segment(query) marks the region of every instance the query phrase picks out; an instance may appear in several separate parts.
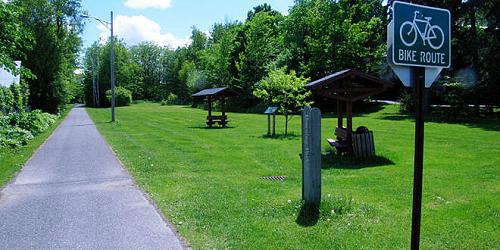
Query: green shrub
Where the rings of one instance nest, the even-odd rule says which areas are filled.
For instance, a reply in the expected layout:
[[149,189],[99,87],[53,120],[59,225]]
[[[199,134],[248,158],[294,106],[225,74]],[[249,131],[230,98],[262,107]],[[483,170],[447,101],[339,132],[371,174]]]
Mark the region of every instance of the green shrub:
[[32,133],[33,135],[37,135],[42,132],[49,128],[49,126],[56,122],[57,116],[47,113],[45,113],[39,110],[35,110],[31,112],[27,112],[11,113],[9,116],[11,126],[12,125],[28,131]]
[[3,114],[7,114],[11,111],[14,104],[14,100],[15,98],[12,92],[9,88],[0,86],[0,108]]
[[26,145],[29,140],[33,139],[33,136],[31,132],[18,127],[7,127],[5,128],[0,128],[0,147],[16,147],[24,145]]
[[[132,102],[132,92],[129,90],[120,86],[117,86],[115,90],[115,105],[118,106],[129,106]],[[107,90],[105,94],[108,101],[111,102],[112,94],[111,95],[111,90]]]
[[48,113],[44,113],[38,109],[31,112],[12,112],[7,115],[0,115],[0,147],[16,147],[24,145],[35,136],[49,128],[49,126],[56,122],[57,116]]
[[162,106],[167,105],[175,105],[180,104],[180,102],[177,95],[173,94],[174,93],[169,93],[169,94],[166,99],[164,99],[161,103]]
[[415,111],[415,107],[413,97],[413,95],[409,92],[405,90],[405,91],[402,92],[400,96],[400,104],[399,108],[401,113],[414,113]]
[[445,108],[440,110],[441,115],[446,118],[465,118],[472,115],[473,111],[471,107],[469,107],[466,100],[467,94],[467,89],[464,88],[464,85],[458,82],[452,82],[443,84],[444,89],[443,94],[443,98],[446,104],[450,105],[449,108]]
[[0,86],[0,113],[7,114],[11,112],[21,112],[27,110],[29,91],[25,83],[20,85],[15,83],[7,87]]

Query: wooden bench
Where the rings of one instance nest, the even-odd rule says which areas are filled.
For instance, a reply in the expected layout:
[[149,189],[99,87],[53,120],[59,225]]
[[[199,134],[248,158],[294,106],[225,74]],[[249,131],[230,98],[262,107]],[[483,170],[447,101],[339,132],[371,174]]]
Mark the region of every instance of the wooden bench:
[[339,152],[343,152],[347,151],[348,147],[347,142],[347,131],[346,129],[337,127],[335,130],[335,134],[337,138],[336,139],[338,140],[331,139],[333,138],[328,138],[327,141],[331,146],[336,148]]
[[217,123],[222,126],[224,127],[228,122],[227,117],[226,115],[222,116],[207,116],[207,120],[206,124],[210,126]]

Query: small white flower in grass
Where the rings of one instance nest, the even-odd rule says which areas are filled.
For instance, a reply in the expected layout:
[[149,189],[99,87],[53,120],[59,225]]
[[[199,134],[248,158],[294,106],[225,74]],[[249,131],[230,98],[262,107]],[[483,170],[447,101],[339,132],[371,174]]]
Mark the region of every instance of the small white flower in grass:
[[178,225],[182,225],[183,223],[184,222],[180,221],[179,220]]
[[328,218],[327,221],[330,222],[332,220]]
[[335,214],[335,210],[333,208],[331,211],[332,214]]
[[289,203],[287,204],[291,204],[292,202],[293,201],[289,199],[287,202]]

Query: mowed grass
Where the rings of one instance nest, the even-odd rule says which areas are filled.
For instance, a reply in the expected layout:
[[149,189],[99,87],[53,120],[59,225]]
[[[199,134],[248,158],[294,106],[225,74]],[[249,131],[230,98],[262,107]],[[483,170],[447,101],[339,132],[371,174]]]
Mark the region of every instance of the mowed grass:
[[[328,155],[324,157],[322,175],[322,204],[319,218],[301,217],[301,160],[300,116],[293,118],[290,124],[291,137],[266,138],[267,120],[266,115],[229,113],[230,127],[225,129],[205,129],[206,111],[182,106],[161,106],[157,104],[145,103],[117,109],[117,124],[108,123],[110,114],[108,109],[87,109],[99,129],[139,184],[155,201],[168,219],[195,249],[341,249],[407,249],[410,243],[413,167],[414,122],[410,117],[399,115],[396,106],[389,105],[374,113],[357,115],[354,119],[354,127],[364,125],[374,131],[378,159],[373,162],[359,162]],[[498,120],[463,124],[427,122],[425,128],[425,154],[421,243],[422,249],[479,249],[498,248],[500,244],[500,128]],[[325,139],[331,137],[336,123],[336,117],[322,118],[322,133],[325,155],[330,152]],[[288,176],[284,182],[264,180],[260,177],[277,175]],[[283,132],[283,117],[278,117],[277,132]]]
[[45,131],[38,135],[26,145],[22,147],[16,148],[0,148],[0,189],[4,187],[12,178],[22,167],[39,147],[40,147],[53,132],[64,119],[69,112],[73,106],[68,104],[61,117]]

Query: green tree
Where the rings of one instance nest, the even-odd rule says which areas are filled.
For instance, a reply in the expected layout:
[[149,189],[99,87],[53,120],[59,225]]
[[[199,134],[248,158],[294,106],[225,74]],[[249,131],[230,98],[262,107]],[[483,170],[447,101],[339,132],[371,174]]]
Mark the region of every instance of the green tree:
[[154,43],[152,42],[144,42],[130,48],[133,59],[142,69],[143,77],[142,86],[134,91],[133,90],[134,99],[143,99],[155,101],[159,101],[163,99],[163,91],[161,79],[162,69],[161,64],[161,60],[162,48]]
[[211,32],[211,37],[208,42],[208,48],[200,52],[200,56],[202,63],[202,67],[207,79],[208,85],[213,84],[219,86],[234,87],[237,80],[238,71],[236,66],[239,55],[236,53],[238,45],[236,41],[236,36],[242,25],[238,23],[227,23],[225,24],[215,24]]
[[270,70],[274,68],[278,56],[284,48],[282,37],[280,33],[280,25],[284,18],[281,14],[277,14],[267,11],[262,11],[255,14],[251,20],[245,23],[242,30],[239,35],[238,40],[243,47],[236,66],[239,74],[239,81],[235,83],[236,87],[242,94],[242,106],[247,107],[252,106],[256,104],[256,100],[252,94],[254,84],[260,81]]
[[[17,74],[16,69],[15,60],[24,60],[27,56],[21,51],[29,51],[32,47],[34,42],[32,33],[27,29],[22,24],[19,20],[23,11],[17,6],[8,2],[0,1],[0,30],[4,31],[0,33],[0,66],[8,69]],[[22,77],[30,77],[31,75],[29,70],[25,70],[22,72]]]
[[[92,104],[92,76],[91,72],[92,64],[92,60],[94,60],[94,66],[98,80],[99,80],[100,106],[108,106],[111,104],[105,95],[106,91],[111,89],[110,72],[110,43],[108,42],[103,45],[95,42],[91,47],[87,49],[84,64],[86,71],[84,80],[85,90],[85,99],[87,104]],[[133,98],[143,97],[143,81],[144,73],[143,69],[139,63],[133,60],[133,56],[122,40],[115,39],[114,50],[115,48],[115,83],[117,87],[120,86],[132,91]]]
[[266,12],[271,15],[274,16],[280,15],[281,14],[277,11],[272,9],[271,5],[265,3],[254,7],[253,10],[249,11],[247,14],[247,21],[251,21],[257,14],[262,12]]
[[298,0],[292,8],[283,25],[284,40],[286,50],[281,58],[282,63],[302,75],[316,79],[337,71],[348,68],[353,68],[370,73],[377,73],[378,67],[384,60],[385,46],[382,42],[385,36],[383,33],[384,27],[382,19],[385,15],[379,0],[341,0],[337,1],[325,0]]
[[263,79],[257,84],[253,93],[256,97],[269,104],[275,105],[279,106],[279,112],[285,115],[285,135],[287,135],[288,129],[288,123],[292,116],[294,114],[303,109],[303,107],[312,103],[310,100],[311,92],[305,89],[305,84],[310,81],[308,78],[298,77],[294,70],[287,74],[283,69],[270,71],[268,76]]
[[57,112],[60,107],[69,101],[70,91],[69,85],[73,76],[73,72],[76,67],[77,54],[81,43],[79,36],[82,29],[82,25],[80,15],[80,0],[12,0],[11,3],[22,11],[19,16],[19,20],[25,29],[29,30],[33,35],[35,43],[31,48],[25,48],[21,49],[22,53],[26,54],[26,59],[23,64],[36,76],[36,79],[27,79],[30,91],[30,104],[33,109],[41,109],[50,112]]

